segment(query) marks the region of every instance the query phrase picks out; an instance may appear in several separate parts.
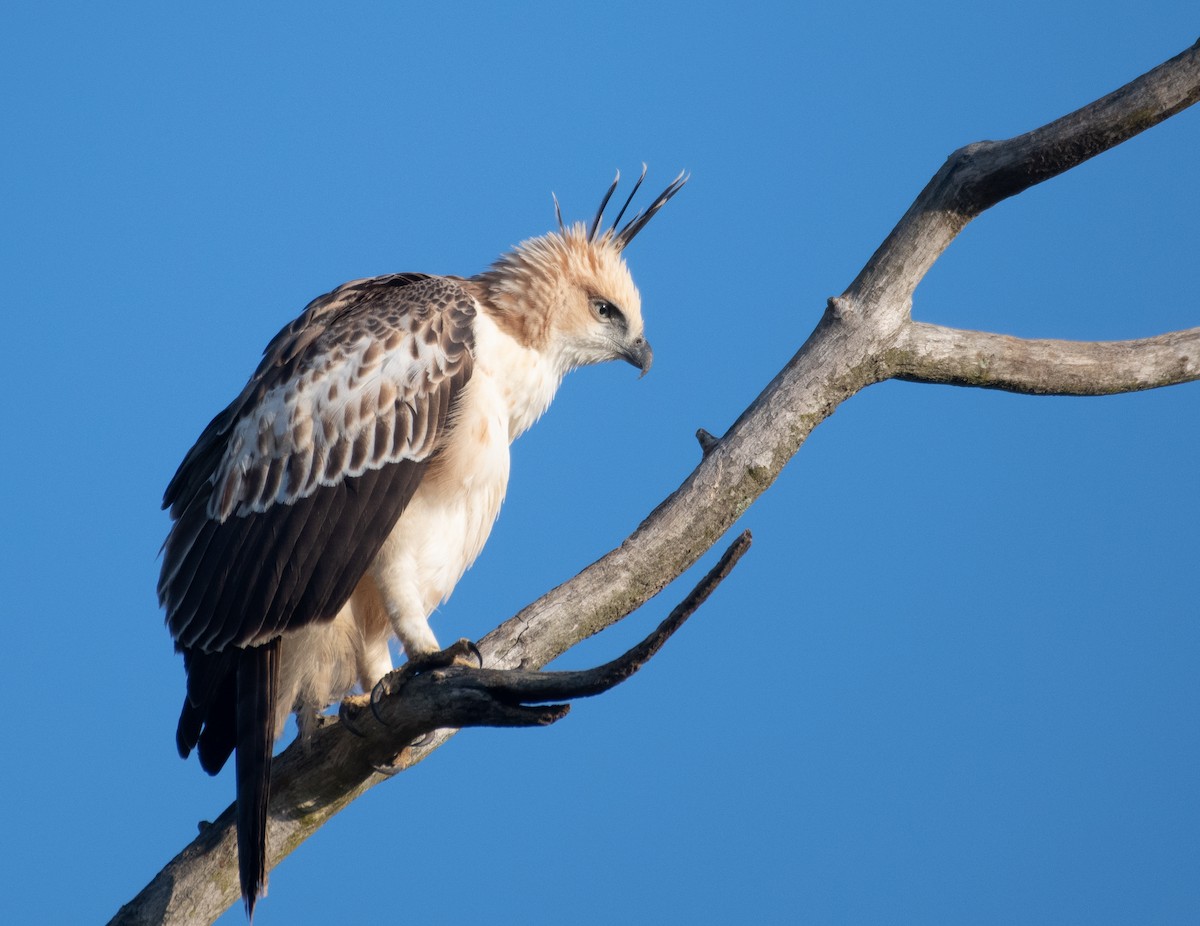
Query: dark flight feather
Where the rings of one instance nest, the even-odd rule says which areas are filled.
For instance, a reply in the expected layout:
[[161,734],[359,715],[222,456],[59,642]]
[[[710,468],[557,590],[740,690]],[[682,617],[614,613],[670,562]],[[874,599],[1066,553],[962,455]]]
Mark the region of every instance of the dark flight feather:
[[[163,499],[175,522],[164,545],[159,590],[169,628],[183,657],[189,681],[176,732],[177,749],[185,757],[196,748],[203,769],[215,775],[237,749],[239,876],[248,914],[266,887],[266,822],[278,687],[280,633],[333,618],[348,599],[415,492],[473,369],[474,300],[454,279],[398,274],[347,284],[314,301],[270,342],[256,371],[237,398],[209,423],[169,484]],[[419,374],[381,386],[386,343],[400,364],[428,364]],[[291,433],[279,431],[275,418],[286,411]],[[434,355],[409,347],[420,340]]]

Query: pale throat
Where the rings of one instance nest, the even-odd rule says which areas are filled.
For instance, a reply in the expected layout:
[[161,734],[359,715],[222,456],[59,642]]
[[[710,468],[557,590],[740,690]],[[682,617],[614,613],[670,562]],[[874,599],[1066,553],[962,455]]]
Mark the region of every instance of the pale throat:
[[501,381],[509,411],[509,441],[513,441],[532,425],[548,408],[555,395],[563,377],[556,364],[544,355],[522,348],[521,350],[531,355],[525,364],[519,364],[507,370]]
[[554,350],[542,351],[523,345],[497,326],[486,312],[480,312],[476,322],[476,375],[484,373],[498,390],[508,413],[509,441],[514,440],[534,423],[549,407],[568,368]]

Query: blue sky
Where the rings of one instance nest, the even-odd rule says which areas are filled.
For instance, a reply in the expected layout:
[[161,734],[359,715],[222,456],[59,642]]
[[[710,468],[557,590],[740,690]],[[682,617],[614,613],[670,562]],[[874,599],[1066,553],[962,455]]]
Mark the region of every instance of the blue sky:
[[[0,686],[11,717],[0,783],[7,800],[5,917],[9,922],[103,922],[233,798],[231,774],[211,779],[173,751],[183,677],[154,598],[163,486],[202,427],[240,388],[269,337],[315,296],[350,278],[403,270],[472,274],[513,243],[553,227],[552,190],[570,218],[589,218],[612,173],[649,163],[654,190],[686,167],[693,179],[628,251],[657,358],[650,377],[612,366],[575,373],[544,420],[515,446],[509,497],[487,550],[433,623],[442,640],[482,633],[619,542],[696,464],[695,428],[720,433],[791,355],[950,151],[972,140],[1013,136],[1092,100],[1187,47],[1197,36],[1194,3],[835,4],[820,13],[794,4],[403,7],[399,4],[211,6],[11,4],[0,14],[4,315],[7,331],[3,575],[7,637]],[[1200,385],[1104,399],[1047,399],[891,382],[843,404],[739,525],[755,532],[755,547],[713,599],[639,676],[548,730],[466,732],[424,764],[358,801],[277,868],[256,923],[427,922],[1195,923],[1200,917],[1200,629],[1196,564]],[[1088,339],[1137,337],[1199,324],[1200,111],[1191,111],[985,215],[966,229],[916,292],[917,319],[1023,335]],[[605,661],[651,628],[686,590],[687,581],[560,661],[570,667]]]

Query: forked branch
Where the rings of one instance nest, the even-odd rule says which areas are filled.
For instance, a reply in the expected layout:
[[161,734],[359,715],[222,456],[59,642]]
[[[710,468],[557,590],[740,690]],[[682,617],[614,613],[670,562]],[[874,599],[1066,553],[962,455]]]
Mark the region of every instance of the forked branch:
[[997,203],[1071,169],[1189,107],[1200,99],[1200,41],[1175,57],[1098,100],[1030,132],[1003,141],[980,141],[953,152],[843,295],[850,305],[863,310],[890,310],[896,313],[895,324],[907,313],[913,291],[932,265],[967,223]]
[[[751,545],[750,533],[743,532],[691,592],[648,637],[615,660],[587,671],[544,672],[528,669],[478,669],[455,665],[408,677],[398,670],[381,683],[383,695],[370,709],[364,701],[342,708],[353,715],[352,732],[332,717],[308,741],[292,743],[275,761],[270,812],[270,863],[272,867],[356,795],[415,761],[419,750],[409,745],[440,728],[484,726],[506,727],[548,725],[566,716],[570,706],[558,702],[601,694],[630,677],[649,660],[711,594]],[[109,925],[210,922],[237,899],[236,879],[216,877],[216,872],[237,870],[235,808],[231,805],[215,822],[202,824],[200,834],[135,899],[121,909]],[[389,689],[388,680],[404,682]]]
[[1150,389],[1200,379],[1200,327],[1137,340],[1086,342],[1021,338],[914,322],[906,326],[886,358],[891,377],[910,381],[980,387],[1038,395],[1096,396]]
[[[843,295],[833,300],[805,344],[721,438],[700,434],[704,457],[688,478],[621,545],[499,626],[478,644],[488,669],[535,669],[636,609],[697,562],[773,481],[810,434],[840,403],[870,384],[894,377],[1035,392],[1091,394],[1149,388],[1196,378],[1196,329],[1115,345],[1020,340],[912,323],[910,313],[915,287],[965,224],[995,203],[1069,169],[1173,115],[1200,99],[1200,43],[1096,102],[1030,133],[1005,141],[976,143],[956,151],[928,184]],[[383,779],[371,766],[393,755],[404,743],[391,742],[374,754],[334,724],[308,752],[293,744],[279,763],[269,826],[273,865],[340,808]],[[155,879],[159,892],[139,915],[119,913],[119,923],[204,923],[216,918],[236,897],[229,811]],[[423,746],[403,749],[399,768],[420,761],[454,732],[442,729]],[[462,724],[464,718],[448,710],[420,726]],[[539,682],[558,696],[568,688],[562,679]],[[447,689],[463,685],[464,674],[448,673]]]

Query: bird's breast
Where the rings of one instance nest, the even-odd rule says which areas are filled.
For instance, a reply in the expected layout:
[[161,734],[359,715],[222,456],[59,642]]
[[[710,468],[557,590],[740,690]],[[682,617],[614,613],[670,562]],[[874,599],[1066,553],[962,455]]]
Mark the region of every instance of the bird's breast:
[[509,422],[503,394],[487,376],[477,376],[467,385],[454,414],[453,423],[413,497],[382,547],[375,566],[402,575],[428,613],[448,598],[456,583],[482,550],[503,502],[509,475]]

